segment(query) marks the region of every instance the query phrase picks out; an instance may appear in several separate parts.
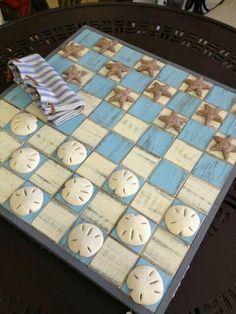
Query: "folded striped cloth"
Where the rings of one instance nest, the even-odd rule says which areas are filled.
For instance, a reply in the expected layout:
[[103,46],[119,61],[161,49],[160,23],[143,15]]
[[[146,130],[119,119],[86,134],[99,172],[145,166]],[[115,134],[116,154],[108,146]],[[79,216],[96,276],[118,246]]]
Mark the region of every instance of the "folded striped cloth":
[[34,54],[18,59],[13,59],[8,62],[8,65],[13,75],[13,80],[29,94],[30,94],[37,105],[41,108],[48,120],[53,122],[54,124],[58,125],[78,115],[84,109],[84,105],[80,97],[73,92],[66,83],[52,67],[38,54]]

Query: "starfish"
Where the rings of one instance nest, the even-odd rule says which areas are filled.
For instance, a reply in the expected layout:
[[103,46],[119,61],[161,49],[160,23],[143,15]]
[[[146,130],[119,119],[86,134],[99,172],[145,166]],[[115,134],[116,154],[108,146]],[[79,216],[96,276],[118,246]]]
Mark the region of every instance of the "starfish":
[[155,60],[146,60],[142,59],[141,61],[142,65],[140,65],[137,69],[137,71],[142,72],[147,71],[151,77],[154,77],[155,73],[155,71],[157,71],[161,69],[161,67],[157,65]]
[[96,45],[96,47],[100,48],[100,52],[103,53],[107,51],[108,50],[112,52],[116,52],[115,46],[119,43],[115,40],[109,40],[105,38],[101,39]]
[[64,55],[62,56],[67,57],[72,56],[76,58],[79,58],[80,56],[80,52],[84,50],[85,49],[84,47],[80,45],[76,45],[76,44],[72,42],[73,43],[71,43],[67,45],[63,48],[62,49],[64,53]]
[[74,80],[80,84],[82,84],[82,80],[81,80],[83,76],[84,76],[88,73],[87,72],[82,70],[78,70],[77,67],[73,65],[73,66],[69,68],[69,69],[64,72],[64,73],[66,76],[65,80],[68,82],[70,82]]
[[210,150],[213,151],[221,151],[225,160],[228,160],[230,153],[231,152],[236,152],[236,145],[234,145],[230,142],[232,142],[232,138],[230,136],[222,137],[218,136],[214,136],[214,139],[217,144],[211,147]]
[[122,109],[126,101],[128,102],[132,102],[135,101],[134,98],[129,95],[129,94],[131,91],[127,88],[123,89],[117,88],[114,89],[115,95],[109,98],[109,101],[114,102],[118,102]]
[[114,63],[109,63],[105,66],[108,71],[106,76],[109,77],[111,77],[113,75],[117,76],[120,79],[122,79],[122,73],[128,72],[128,68],[121,64],[122,63],[116,62]]
[[219,108],[215,108],[207,104],[204,104],[204,109],[197,111],[197,115],[201,116],[205,118],[205,125],[206,125],[212,121],[214,121],[222,123],[223,119],[219,114],[219,113],[223,110]]
[[191,92],[196,91],[194,92],[198,95],[196,96],[202,97],[202,90],[210,90],[211,87],[207,84],[204,82],[203,77],[199,77],[195,80],[191,79],[186,79],[185,82],[188,86],[186,90],[187,92]]
[[153,86],[151,88],[147,89],[147,93],[148,92],[153,94],[153,97],[154,101],[158,101],[161,96],[169,97],[170,98],[172,96],[170,92],[168,90],[169,86],[167,85],[162,85],[157,82],[154,82]]
[[168,116],[166,115],[161,115],[159,118],[161,121],[165,123],[165,124],[164,128],[168,129],[172,127],[178,132],[182,131],[181,130],[182,124],[188,120],[180,116],[174,111]]

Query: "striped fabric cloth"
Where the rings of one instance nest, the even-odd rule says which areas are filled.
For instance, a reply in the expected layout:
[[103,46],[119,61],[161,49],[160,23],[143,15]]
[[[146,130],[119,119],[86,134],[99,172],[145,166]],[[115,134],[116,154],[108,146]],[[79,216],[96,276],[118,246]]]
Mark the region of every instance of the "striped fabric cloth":
[[12,72],[14,81],[29,94],[30,94],[37,105],[41,108],[48,120],[58,125],[76,116],[83,110],[84,106],[82,101],[79,96],[74,93],[54,69],[38,54],[34,54],[18,59],[13,59],[8,62],[8,66]]

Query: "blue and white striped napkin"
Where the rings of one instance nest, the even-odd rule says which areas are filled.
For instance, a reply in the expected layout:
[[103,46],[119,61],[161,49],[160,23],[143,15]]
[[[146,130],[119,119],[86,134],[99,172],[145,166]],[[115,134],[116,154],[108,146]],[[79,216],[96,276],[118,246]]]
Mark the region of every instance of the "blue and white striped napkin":
[[13,59],[8,62],[8,65],[13,75],[13,80],[29,94],[30,94],[35,102],[41,108],[48,120],[53,122],[54,124],[58,125],[80,114],[84,107],[84,105],[80,97],[73,92],[66,83],[52,67],[38,54],[34,54],[18,59]]

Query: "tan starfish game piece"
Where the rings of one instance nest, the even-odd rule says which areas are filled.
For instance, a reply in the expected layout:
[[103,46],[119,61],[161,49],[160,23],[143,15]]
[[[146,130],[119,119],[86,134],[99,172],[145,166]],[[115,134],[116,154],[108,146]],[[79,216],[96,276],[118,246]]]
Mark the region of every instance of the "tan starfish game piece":
[[137,71],[142,72],[146,72],[144,71],[148,72],[151,77],[154,77],[155,73],[155,71],[157,71],[161,69],[161,67],[157,65],[156,61],[154,60],[149,60],[141,59],[141,61],[139,61],[143,64],[141,65],[137,68]]
[[100,52],[103,53],[107,51],[108,50],[112,52],[116,52],[115,46],[119,43],[115,40],[109,40],[105,38],[101,39],[96,45],[96,47],[100,48]]
[[199,76],[196,80],[192,79],[186,79],[185,82],[188,86],[186,90],[188,92],[193,92],[193,91],[198,95],[196,96],[202,97],[202,90],[210,90],[211,87],[207,84],[205,82],[203,79],[203,77]]
[[218,136],[214,136],[214,139],[217,144],[211,147],[210,150],[213,151],[221,151],[225,160],[228,160],[230,153],[232,152],[236,153],[236,145],[233,145],[232,143],[232,139],[230,136],[222,137]]
[[79,70],[76,66],[73,65],[73,66],[69,68],[69,69],[64,72],[64,73],[66,76],[65,80],[66,82],[70,82],[74,80],[78,83],[81,84],[82,84],[82,77],[86,75],[87,73],[87,72],[83,70]]
[[76,58],[79,58],[80,56],[80,52],[84,50],[85,48],[83,46],[79,45],[76,44],[72,42],[73,43],[71,43],[67,45],[63,48],[62,49],[64,53],[64,55],[62,56],[67,57],[72,56]]
[[166,115],[161,115],[159,118],[161,121],[165,123],[165,124],[164,128],[168,129],[172,127],[178,132],[182,131],[181,130],[182,124],[186,122],[188,120],[180,116],[174,111],[168,116]]
[[206,125],[212,121],[216,121],[217,122],[222,123],[223,119],[219,114],[222,110],[223,109],[213,107],[207,104],[204,104],[204,109],[197,111],[197,115],[201,116],[205,118],[205,125]]
[[168,90],[169,86],[167,85],[162,85],[157,82],[154,82],[153,86],[147,89],[146,91],[153,94],[153,97],[154,101],[158,101],[161,96],[169,97],[170,98],[172,96],[170,92]]
[[106,64],[105,68],[109,70],[108,71],[106,75],[107,77],[116,76],[120,79],[122,79],[122,73],[124,73],[128,72],[128,68],[126,67],[122,64],[118,62],[114,62],[116,63],[110,63]]
[[115,95],[109,98],[109,101],[112,102],[118,102],[122,109],[126,101],[128,102],[132,102],[136,100],[135,99],[129,95],[131,91],[127,88],[123,89],[117,88],[114,89]]

